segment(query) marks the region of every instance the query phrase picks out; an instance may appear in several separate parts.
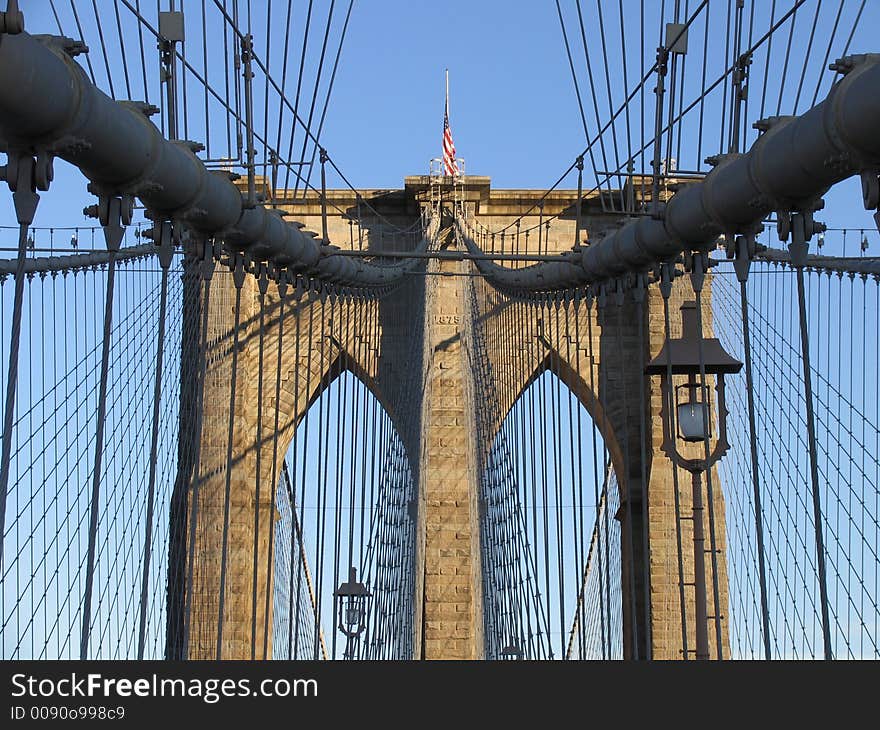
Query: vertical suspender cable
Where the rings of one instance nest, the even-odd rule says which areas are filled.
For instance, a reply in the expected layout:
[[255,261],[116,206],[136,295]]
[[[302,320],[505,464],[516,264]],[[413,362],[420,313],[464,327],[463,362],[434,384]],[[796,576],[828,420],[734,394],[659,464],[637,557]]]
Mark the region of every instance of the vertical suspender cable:
[[[299,636],[298,631],[301,587],[304,558],[303,554],[299,549],[301,545],[296,508],[298,498],[296,489],[298,444],[294,441],[292,451],[292,464],[289,472],[291,489],[290,497],[292,521],[290,539],[290,552],[291,560],[288,591],[288,659],[294,659],[293,632],[297,629],[297,640]],[[301,306],[297,305],[294,321],[295,331],[294,360],[294,404],[293,417],[294,439],[299,422],[299,402],[301,319]],[[293,298],[297,298],[302,294],[301,281],[297,281]],[[294,587],[294,575],[293,564],[294,556],[297,556],[296,587]],[[284,467],[287,474],[287,464],[285,460]],[[297,602],[294,610],[293,601]]]
[[[336,433],[334,476],[334,504],[333,515],[334,519],[333,566],[333,590],[339,585],[341,541],[341,525],[343,469],[343,446],[345,435],[345,421],[343,414],[345,404],[348,400],[348,383],[350,379],[345,374],[347,357],[345,348],[341,348],[338,355],[339,380],[336,389],[335,422],[334,426]],[[335,288],[331,293],[332,301],[341,303],[339,316],[340,322],[339,341],[343,343],[347,340],[348,321],[346,301],[340,297]],[[331,654],[335,659],[338,632],[334,630],[331,645]],[[347,641],[344,657],[348,655],[349,647]]]
[[[13,195],[13,200],[19,228],[19,235],[16,265],[13,307],[4,416],[4,423],[0,453],[0,566],[4,565],[3,550],[11,457],[12,438],[17,387],[21,323],[23,304],[28,238],[28,228],[33,221],[39,200],[36,177],[37,165],[43,166],[40,156],[35,163],[32,157],[25,155],[15,155],[11,150],[7,152],[8,162],[5,176]],[[39,189],[47,189],[47,184]]]
[[[365,573],[363,563],[365,518],[366,508],[367,460],[369,451],[367,441],[370,400],[369,393],[365,389],[361,413],[361,425],[360,432],[362,436],[360,480],[360,504],[358,526],[358,557],[356,563],[352,552],[350,559],[350,565],[359,565],[361,576]],[[369,362],[370,354],[372,320],[373,302],[369,295],[361,294],[361,307],[362,313],[358,320],[363,326],[360,336],[361,341],[360,350],[360,361],[368,376],[371,371]],[[352,541],[354,535],[352,530]]]
[[330,243],[328,230],[327,207],[326,184],[326,163],[328,159],[327,151],[321,146],[320,151],[321,177],[321,208],[322,230],[322,237],[325,245]]
[[246,134],[247,194],[246,207],[251,208],[256,206],[255,173],[254,121],[253,116],[253,82],[254,74],[252,70],[253,44],[253,36],[249,33],[241,37],[241,49],[243,65],[244,93],[246,125]]
[[547,242],[543,240],[543,225],[544,205],[543,200],[538,202],[539,213],[538,234],[538,254],[541,255],[542,251],[542,241],[545,246]]
[[260,524],[260,502],[262,481],[263,421],[263,378],[265,343],[265,317],[266,297],[269,281],[265,264],[261,264],[257,277],[259,296],[259,334],[257,388],[257,416],[256,433],[254,523],[252,581],[251,638],[251,660],[256,659],[258,584],[258,567]]
[[[531,634],[531,605],[529,599],[528,571],[524,553],[527,538],[519,522],[519,518],[523,513],[523,503],[520,491],[522,484],[518,467],[519,460],[524,451],[519,404],[511,402],[509,412],[511,420],[513,446],[509,460],[509,475],[514,502],[512,519],[517,527],[517,543],[515,556],[521,619],[518,645],[522,658],[531,658],[530,650]],[[522,331],[521,310],[522,306],[519,297],[513,297],[512,304],[514,311],[514,323],[517,339],[513,346],[513,365],[519,365],[522,351],[521,335]],[[478,330],[482,349],[485,354],[485,325]],[[483,354],[478,362],[484,363],[483,377],[488,376],[488,366],[487,355]],[[474,301],[475,305],[474,314],[475,319],[484,310],[484,306],[478,306],[478,300],[475,294]],[[513,395],[518,398],[519,393]]]
[[168,275],[172,257],[171,224],[166,221],[160,224],[160,244],[159,261],[162,269],[160,291],[160,303],[158,321],[157,344],[153,401],[150,458],[148,483],[146,520],[142,566],[143,572],[140,599],[137,659],[142,660],[144,654],[147,611],[147,598],[152,547],[152,535],[159,433],[161,390],[163,369],[167,303]]
[[657,52],[657,85],[655,90],[656,96],[654,150],[652,165],[652,197],[651,202],[653,215],[659,215],[660,209],[660,191],[662,128],[662,121],[665,87],[665,80],[669,51],[661,45]]
[[[582,224],[583,188],[583,171],[584,165],[583,156],[579,156],[576,161],[576,166],[578,171],[577,194],[577,205],[575,223],[575,234],[574,247],[578,247],[580,243]],[[577,305],[574,310],[577,311]]]
[[[521,394],[518,410],[520,426],[520,477],[522,488],[522,510],[520,520],[524,536],[524,546],[527,600],[534,613],[534,630],[529,620],[528,651],[525,656],[529,659],[538,659],[541,646],[539,642],[540,622],[540,609],[538,595],[537,570],[532,568],[534,561],[533,557],[536,540],[533,534],[530,539],[528,518],[529,500],[528,478],[529,454],[527,447],[527,430],[531,438],[534,438],[528,423],[525,394]],[[532,346],[532,337],[529,329],[533,323],[533,318],[530,313],[531,304],[526,297],[520,300],[520,332],[522,333],[521,356],[531,358]],[[484,291],[487,286],[483,284]]]
[[808,245],[805,239],[803,228],[806,222],[802,214],[792,215],[793,221],[794,241],[789,247],[796,272],[797,280],[800,331],[808,437],[817,564],[821,606],[824,655],[826,660],[833,659],[833,651],[831,646],[829,608],[826,576],[825,553],[823,530],[823,516],[819,488],[818,463],[811,372],[804,275]]
[[237,254],[234,260],[232,273],[235,290],[235,298],[229,408],[226,456],[226,468],[220,574],[216,652],[217,661],[222,659],[222,649],[228,555],[229,524],[231,504],[231,482],[233,462],[233,453],[235,426],[235,416],[238,362],[241,316],[241,292],[245,277],[244,261],[242,254]]
[[[580,460],[580,441],[575,444],[575,423],[580,431],[580,403],[578,403],[576,416],[574,409],[574,393],[568,390],[567,394],[568,406],[569,458],[572,501],[572,525],[575,561],[577,567],[576,580],[576,595],[574,621],[578,627],[579,655],[583,657],[583,616],[584,598],[583,594],[585,571],[583,536],[584,507],[583,502],[583,484]],[[573,363],[571,352],[572,338],[571,318],[576,315],[576,304],[567,292],[564,299],[565,307],[565,324],[566,362],[570,367]],[[579,362],[577,354],[580,343],[575,339],[574,344],[576,358]],[[579,376],[579,368],[575,368]],[[576,460],[576,449],[578,455]]]
[[191,504],[189,517],[187,570],[184,615],[183,659],[188,659],[191,623],[192,599],[194,570],[196,529],[198,520],[199,496],[201,469],[201,447],[204,416],[204,392],[207,373],[209,333],[208,332],[211,284],[214,269],[213,244],[205,241],[202,260],[199,267],[200,280],[205,282],[202,306],[201,339],[201,359],[195,406],[196,422],[194,437],[195,446],[192,465],[192,480],[189,491]]
[[[303,442],[301,475],[302,489],[301,499],[304,511],[306,506],[306,493],[309,450],[308,446],[309,426],[309,417],[311,410],[308,406],[308,391],[312,368],[312,359],[314,328],[314,314],[316,305],[315,301],[308,301],[312,296],[308,289],[305,293],[307,301],[299,307],[307,306],[309,313],[308,333],[306,348],[305,384],[306,394],[304,401],[305,412],[302,418],[301,424]],[[301,588],[301,575],[305,570],[305,551],[302,544],[301,528],[305,523],[305,514],[300,522],[299,546],[301,558],[298,566],[297,593]],[[292,650],[291,658],[299,656],[299,649],[300,631],[298,630]],[[299,626],[300,614],[299,601],[297,601],[296,621],[297,629]],[[299,390],[298,377],[300,368],[297,364],[297,385],[296,389],[297,395]],[[298,395],[295,401],[295,411],[299,408]],[[310,578],[307,572],[305,576],[311,590]],[[299,341],[299,328],[296,335]]]
[[557,563],[556,567],[557,579],[560,645],[560,658],[565,656],[565,631],[563,566],[564,562],[562,530],[563,526],[562,515],[561,455],[560,450],[561,414],[559,368],[559,327],[558,316],[559,294],[555,292],[548,298],[548,324],[555,319],[552,329],[547,334],[550,345],[550,371],[554,376],[549,383],[550,391],[549,397],[550,405],[551,446],[553,462],[553,498],[555,502],[555,530]]
[[271,497],[269,505],[270,516],[267,521],[268,545],[266,564],[267,577],[266,584],[264,609],[263,658],[268,658],[269,611],[271,596],[270,586],[271,582],[268,578],[272,573],[274,538],[274,518],[277,489],[279,479],[278,458],[279,425],[280,419],[280,401],[282,370],[282,355],[286,298],[288,286],[288,272],[284,270],[276,270],[276,277],[279,302],[278,336],[276,366],[275,399],[271,476]]
[[[324,552],[326,525],[327,456],[329,432],[328,428],[330,397],[324,397],[320,399],[326,402],[326,419],[324,413],[325,409],[324,404],[319,401],[318,445],[316,466],[317,472],[315,521],[316,557],[315,589],[317,597],[315,627],[313,638],[313,659],[317,660],[320,646],[322,605],[322,591],[324,575]],[[321,355],[322,383],[320,392],[324,395],[330,384],[331,379],[330,364],[325,353],[327,338],[326,328],[329,323],[331,338],[333,333],[333,312],[331,303],[328,323],[326,291],[320,283],[319,299],[321,310],[321,337],[320,341]]]
[[[115,279],[115,255],[119,248],[122,236],[120,230],[118,236],[114,235],[114,227],[106,224],[105,231],[109,253],[106,289],[101,368],[96,421],[95,454],[92,476],[88,543],[80,650],[80,656],[83,660],[87,658],[90,633],[92,592],[94,577],[98,517],[102,468],[103,464],[104,429],[106,417],[107,393]],[[121,202],[118,198],[110,198],[109,203],[111,214],[119,215]]]
[[8,493],[9,477],[17,382],[21,324],[25,279],[24,269],[27,256],[27,239],[28,223],[20,223],[18,250],[16,265],[15,282],[6,392],[2,441],[2,452],[0,452],[0,507],[0,565],[6,565],[3,561],[3,551],[5,528],[5,519]]
[[[600,509],[607,515],[607,502],[603,511],[599,485],[600,473],[598,462],[598,449],[597,434],[598,428],[594,417],[591,426],[594,481],[594,500],[596,505],[597,547],[599,585],[598,592],[600,616],[600,629],[603,660],[609,658],[610,611],[606,616],[606,610],[610,605],[610,599],[603,603],[603,594],[607,594],[608,587],[606,582],[608,553],[608,523],[605,519],[605,529],[602,531]],[[594,399],[597,395],[596,378],[596,363],[593,339],[592,315],[592,292],[589,292],[586,304],[587,336],[589,352],[589,387]],[[604,562],[602,557],[603,535],[606,550]],[[603,561],[605,565],[603,574]]]
[[753,382],[751,341],[748,310],[747,280],[750,258],[748,247],[750,241],[745,237],[739,237],[737,242],[738,249],[737,253],[736,270],[740,285],[740,294],[748,413],[751,466],[753,485],[754,504],[761,607],[762,636],[766,661],[771,659],[769,619],[765,559],[764,532],[758,456]]
[[[547,640],[550,657],[553,658],[552,636],[550,632],[550,625],[552,612],[551,607],[549,549],[549,498],[546,457],[547,429],[546,406],[546,390],[547,378],[543,376],[540,380],[539,395],[539,403],[541,427],[540,445],[541,453],[541,477],[543,517],[542,521],[543,533],[545,607],[547,626]],[[549,318],[549,302],[546,295],[541,295],[540,304],[541,314],[539,334],[545,347],[549,347],[549,342],[546,338],[547,330],[544,324]],[[547,306],[548,313],[545,320],[544,315],[544,306]]]
[[[717,558],[718,553],[716,541],[717,537],[715,527],[713,484],[712,479],[712,467],[710,463],[710,445],[708,429],[703,440],[706,463],[706,486],[709,523],[710,553],[712,572],[713,602],[713,621],[715,632],[717,660],[723,659],[723,653],[719,580]],[[703,252],[694,252],[691,278],[696,300],[697,329],[699,334],[698,347],[701,393],[704,403],[709,403],[703,341],[702,291],[704,278],[708,268],[708,256]]]
[[650,535],[647,452],[648,431],[646,422],[647,416],[647,408],[645,394],[645,339],[644,325],[647,282],[645,274],[638,274],[634,294],[638,332],[637,338],[639,353],[639,412],[641,476],[642,525],[644,583],[643,590],[645,605],[645,659],[653,659],[652,634],[652,607]]
[[[626,537],[629,556],[629,568],[628,572],[629,582],[632,640],[632,658],[637,660],[641,657],[637,599],[634,525],[634,512],[632,506],[631,473],[631,457],[629,447],[629,406],[627,392],[628,388],[624,386],[623,391],[624,435],[623,440],[624,476],[617,481],[625,486],[626,514]],[[619,368],[624,369],[624,357],[622,341],[623,306],[624,298],[622,282],[617,281],[615,296],[617,316],[614,326]],[[607,323],[608,310],[604,309],[603,325]]]
[[[356,481],[359,443],[362,439],[363,431],[360,419],[361,395],[366,399],[365,385],[355,378],[352,388],[354,397],[350,399],[350,407],[349,416],[351,427],[352,450],[350,455],[348,480],[349,488],[348,552],[347,566],[354,566],[355,519],[357,490],[355,485]],[[351,326],[350,346],[353,351],[353,369],[362,366],[361,349],[362,339],[356,329],[359,322],[363,321],[362,298],[349,295],[347,302],[348,310],[355,309],[355,316],[351,318],[353,322]]]
[[[670,460],[673,478],[673,483],[678,573],[680,615],[681,621],[682,655],[683,660],[689,660],[687,620],[682,543],[680,493],[678,474],[678,467],[674,461]],[[667,342],[671,341],[671,333],[669,303],[675,272],[674,263],[666,263],[661,266],[661,278],[660,289],[663,300],[664,312],[664,324],[665,338]],[[672,384],[671,350],[667,350],[666,374],[669,385],[668,391],[661,396],[667,401],[667,409],[670,414],[670,418],[674,418],[674,406]]]

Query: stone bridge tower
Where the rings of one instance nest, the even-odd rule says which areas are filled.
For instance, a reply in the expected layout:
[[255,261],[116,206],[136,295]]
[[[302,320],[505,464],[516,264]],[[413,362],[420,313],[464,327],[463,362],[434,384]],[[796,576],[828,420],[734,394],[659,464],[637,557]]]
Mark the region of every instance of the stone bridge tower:
[[[477,462],[489,444],[475,443],[474,412],[480,406],[463,342],[473,324],[464,282],[473,269],[451,235],[443,238],[444,256],[427,263],[429,276],[414,276],[383,300],[348,304],[347,316],[332,322],[325,297],[315,292],[292,292],[282,304],[274,284],[262,293],[259,281],[247,276],[241,291],[231,476],[226,470],[236,287],[232,275],[218,268],[211,281],[207,317],[208,351],[200,443],[181,443],[181,474],[197,468],[200,475],[198,531],[189,537],[186,478],[178,479],[172,541],[169,617],[191,606],[188,648],[182,649],[182,619],[169,632],[170,655],[213,659],[217,644],[217,594],[225,490],[229,480],[231,499],[226,576],[228,591],[223,620],[222,658],[251,658],[252,626],[257,625],[257,658],[271,654],[271,601],[260,601],[255,616],[250,600],[255,584],[260,595],[272,593],[270,540],[254,531],[254,511],[265,524],[274,519],[272,483],[299,421],[334,376],[346,368],[362,379],[396,423],[407,423],[405,445],[418,480],[414,641],[416,659],[481,659],[483,636]],[[596,421],[609,450],[620,487],[623,565],[635,564],[635,597],[628,596],[629,575],[623,577],[625,656],[635,655],[628,622],[637,621],[640,657],[681,659],[681,629],[672,465],[661,451],[660,392],[638,367],[658,353],[664,341],[663,302],[653,286],[644,304],[607,302],[602,310],[569,304],[541,314],[543,358],[532,358],[537,321],[514,332],[502,328],[504,311],[515,304],[497,291],[482,326],[500,337],[515,337],[512,347],[487,352],[493,368],[518,385],[504,392],[521,393],[556,359],[558,375]],[[377,253],[404,250],[413,244],[391,228],[418,230],[418,221],[436,193],[428,177],[408,177],[402,190],[327,191],[328,238],[339,248]],[[520,235],[519,250],[552,254],[570,250],[575,240],[576,191],[493,190],[487,177],[467,176],[457,188],[443,187],[446,226],[454,194],[473,220],[496,231],[522,217],[522,230],[541,224],[540,241]],[[615,195],[586,195],[582,210],[582,244],[625,221]],[[322,231],[322,206],[318,195],[285,197],[283,206],[310,231]],[[727,580],[723,550],[718,565],[721,606],[715,608],[709,591],[709,616],[722,615],[722,643],[727,644]],[[679,304],[692,296],[687,282],[678,280],[670,302],[673,336],[680,336]],[[192,343],[203,335],[198,294],[186,304]],[[724,505],[715,475],[716,543],[724,548]],[[690,484],[683,478],[679,487],[682,515],[690,515]],[[689,645],[693,646],[694,618],[693,590],[687,588]],[[413,368],[422,374],[417,392],[400,394]],[[694,582],[692,552],[683,550],[685,584]],[[196,415],[182,407],[181,433],[192,433]],[[279,423],[275,424],[276,361],[280,362]],[[691,544],[691,523],[681,520],[682,544]],[[711,328],[710,297],[705,296],[703,321]],[[193,572],[191,596],[183,595],[187,571]],[[641,433],[641,403],[646,411],[647,433]],[[501,402],[498,411],[503,416],[514,402]],[[197,570],[189,564],[189,555],[198,556]],[[370,218],[365,204],[382,217]]]

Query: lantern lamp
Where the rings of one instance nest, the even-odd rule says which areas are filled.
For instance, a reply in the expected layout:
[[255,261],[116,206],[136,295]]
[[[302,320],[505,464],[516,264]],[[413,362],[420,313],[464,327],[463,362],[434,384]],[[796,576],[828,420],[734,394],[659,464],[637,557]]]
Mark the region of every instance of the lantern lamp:
[[[682,304],[682,334],[680,338],[667,340],[658,354],[646,367],[646,374],[660,376],[662,394],[661,416],[663,423],[663,436],[662,450],[680,466],[690,471],[704,471],[724,455],[729,447],[726,438],[726,406],[724,392],[725,375],[739,373],[743,364],[727,353],[717,338],[703,338],[698,326],[696,302],[689,301]],[[700,380],[701,365],[706,375],[715,376],[718,408],[718,430],[716,444],[708,459],[687,459],[678,451],[676,440],[694,444],[713,437],[711,418],[712,408],[711,400],[703,398]],[[685,382],[673,387],[669,375],[685,377]],[[674,389],[674,399],[670,397],[670,390]]]
[[357,582],[357,571],[356,567],[350,567],[348,581],[341,584],[334,594],[337,601],[338,621],[338,628],[346,637],[351,638],[358,636],[363,632],[366,626],[366,599],[372,595],[363,583]]
[[[676,413],[679,437],[686,442],[703,442],[707,437],[711,437],[711,425],[709,415],[709,404],[700,400],[699,385],[694,379],[676,387]],[[684,391],[684,396],[680,395]]]

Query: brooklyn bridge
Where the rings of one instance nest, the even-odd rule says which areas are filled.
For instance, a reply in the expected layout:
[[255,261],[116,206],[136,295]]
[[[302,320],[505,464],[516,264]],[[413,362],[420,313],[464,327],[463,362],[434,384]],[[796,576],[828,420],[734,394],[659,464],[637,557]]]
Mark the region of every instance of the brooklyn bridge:
[[[8,192],[0,239],[0,393],[4,399],[0,461],[0,645],[6,659],[880,659],[880,339],[880,49],[875,47],[878,10],[859,0],[718,1],[565,0],[541,10],[555,23],[559,84],[545,88],[570,100],[578,130],[554,185],[526,189],[496,186],[474,148],[465,161],[448,148],[424,151],[424,168],[399,170],[397,188],[353,185],[325,130],[337,72],[367,60],[341,53],[361,14],[383,14],[382,3],[209,0],[57,0],[33,8],[10,0],[0,18],[0,143]],[[346,130],[380,122],[350,118]]]

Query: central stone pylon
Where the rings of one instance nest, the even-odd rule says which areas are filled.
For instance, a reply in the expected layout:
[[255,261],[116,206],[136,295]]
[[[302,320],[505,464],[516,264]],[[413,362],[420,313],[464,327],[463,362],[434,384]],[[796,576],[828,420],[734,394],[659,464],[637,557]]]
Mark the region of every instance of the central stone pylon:
[[423,458],[420,512],[424,515],[424,593],[420,657],[427,659],[483,659],[483,636],[478,495],[477,451],[473,379],[463,341],[463,330],[470,315],[462,275],[468,273],[463,261],[434,261],[429,264],[428,274],[437,277],[428,287],[428,314],[426,318],[427,368],[423,425]]
[[[275,522],[272,482],[303,415],[337,373],[351,369],[367,386],[400,428],[419,489],[413,512],[416,535],[412,649],[416,659],[479,659],[484,657],[478,463],[491,444],[476,442],[475,410],[485,407],[474,387],[473,363],[466,347],[475,322],[466,284],[476,269],[461,257],[453,227],[456,213],[495,231],[508,228],[503,241],[496,235],[495,250],[550,254],[570,251],[575,241],[576,191],[491,190],[489,178],[468,176],[453,185],[418,176],[407,178],[403,190],[328,190],[326,203],[328,238],[341,249],[364,249],[375,254],[412,248],[399,231],[417,229],[427,207],[433,210],[436,242],[447,258],[427,262],[427,276],[413,276],[384,299],[357,303],[338,297],[335,324],[325,298],[309,292],[282,307],[274,283],[264,295],[250,276],[242,289],[231,486],[222,657],[246,659],[270,657],[272,648],[273,572],[270,540],[255,532],[255,511],[262,526]],[[676,537],[681,529],[688,643],[693,648],[694,624],[692,528],[686,517],[676,523],[673,465],[661,451],[660,390],[638,367],[658,354],[665,338],[663,302],[654,286],[643,305],[607,303],[602,311],[569,302],[557,308],[517,310],[532,320],[513,331],[504,315],[519,304],[498,292],[479,324],[491,344],[513,339],[512,346],[487,348],[492,369],[516,385],[503,389],[514,399],[555,360],[557,373],[596,422],[608,448],[620,488],[623,567],[624,656],[682,659],[682,627]],[[200,444],[182,442],[180,473],[172,504],[168,655],[183,658],[216,658],[219,605],[217,601],[226,474],[235,289],[231,274],[218,268],[212,279],[207,316],[208,352]],[[633,191],[593,193],[583,199],[581,245],[626,222],[619,203]],[[720,607],[714,607],[710,590],[708,614],[720,618],[725,655],[727,640],[727,591],[723,496],[716,473],[714,494]],[[281,195],[281,206],[311,231],[321,231],[323,206],[318,194]],[[193,434],[197,415],[186,407],[199,357],[184,355],[181,434]],[[202,339],[203,295],[192,287],[183,313],[191,344]],[[678,280],[670,300],[672,337],[680,335],[679,305],[693,295],[683,280]],[[191,542],[188,529],[195,500],[187,473],[200,473],[197,528]],[[678,485],[681,516],[691,515],[690,481],[682,477]],[[278,431],[274,424],[275,360],[282,362]],[[711,330],[711,299],[708,287],[703,301],[706,329]],[[645,404],[648,431],[642,441],[640,402]],[[497,403],[501,419],[514,402]],[[260,598],[255,615],[251,598],[255,589]],[[279,319],[284,318],[284,336],[279,343]],[[406,389],[416,373],[419,387]],[[713,631],[709,655],[715,656]]]

